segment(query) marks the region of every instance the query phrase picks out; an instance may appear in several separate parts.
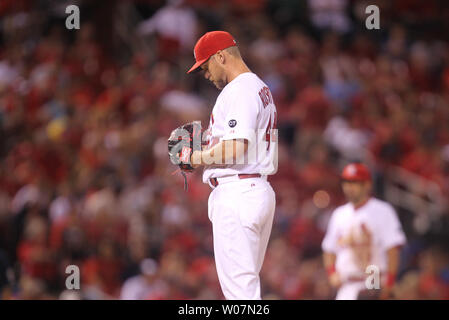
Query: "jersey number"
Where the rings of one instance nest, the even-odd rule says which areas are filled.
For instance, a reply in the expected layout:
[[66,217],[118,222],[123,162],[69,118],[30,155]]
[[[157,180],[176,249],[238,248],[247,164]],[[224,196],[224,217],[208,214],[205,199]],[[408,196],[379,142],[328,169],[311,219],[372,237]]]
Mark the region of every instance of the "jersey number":
[[277,123],[277,113],[278,112],[274,111],[274,118],[272,122],[271,119],[271,115],[270,117],[266,131],[265,135],[265,139],[268,143],[267,146],[267,150],[269,150],[270,144],[271,141],[275,141],[275,133],[273,136],[273,130],[276,129]]

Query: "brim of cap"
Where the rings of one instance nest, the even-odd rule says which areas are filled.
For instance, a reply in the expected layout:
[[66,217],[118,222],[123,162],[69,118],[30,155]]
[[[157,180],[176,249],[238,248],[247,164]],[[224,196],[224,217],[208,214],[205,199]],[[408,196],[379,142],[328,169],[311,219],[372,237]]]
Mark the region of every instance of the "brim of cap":
[[360,182],[371,181],[371,179],[369,178],[345,178],[343,177],[341,178],[342,182]]
[[199,67],[205,62],[209,59],[207,58],[204,59],[199,61],[198,61],[191,67],[189,71],[187,71],[188,75],[190,73],[194,73],[199,71]]

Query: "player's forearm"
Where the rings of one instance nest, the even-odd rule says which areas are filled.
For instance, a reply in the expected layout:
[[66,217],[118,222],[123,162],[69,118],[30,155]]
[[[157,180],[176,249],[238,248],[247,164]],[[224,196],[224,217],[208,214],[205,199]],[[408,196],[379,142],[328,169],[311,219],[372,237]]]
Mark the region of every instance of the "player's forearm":
[[328,274],[335,272],[335,267],[336,255],[332,253],[328,252],[324,252],[323,256],[323,260],[324,266]]
[[396,276],[399,266],[399,247],[392,247],[394,248],[390,248],[387,252],[387,277],[386,282],[387,286],[391,286],[394,284]]
[[337,288],[341,285],[341,281],[339,276],[335,268],[336,255],[333,253],[328,252],[324,252],[323,257],[323,261],[329,281],[332,287]]
[[225,164],[235,164],[240,158],[244,156],[248,148],[248,141],[243,139],[236,139],[232,140],[228,140],[220,142],[210,149],[201,151],[195,151],[192,153],[191,160],[192,166],[195,167],[206,165],[209,166],[219,166]]

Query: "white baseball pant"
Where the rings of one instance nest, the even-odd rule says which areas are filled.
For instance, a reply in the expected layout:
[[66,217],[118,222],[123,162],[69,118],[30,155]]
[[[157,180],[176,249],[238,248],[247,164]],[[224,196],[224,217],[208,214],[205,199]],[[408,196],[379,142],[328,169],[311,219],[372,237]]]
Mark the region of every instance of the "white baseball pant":
[[216,268],[221,288],[226,299],[231,300],[261,300],[259,272],[262,266],[272,227],[275,208],[275,194],[266,177],[257,178],[237,179],[223,183],[218,178],[219,184],[211,193],[208,202],[208,214],[213,226],[213,237]]
[[359,294],[361,290],[365,289],[365,284],[364,280],[359,282],[346,282],[342,284],[337,293],[336,300],[357,300]]

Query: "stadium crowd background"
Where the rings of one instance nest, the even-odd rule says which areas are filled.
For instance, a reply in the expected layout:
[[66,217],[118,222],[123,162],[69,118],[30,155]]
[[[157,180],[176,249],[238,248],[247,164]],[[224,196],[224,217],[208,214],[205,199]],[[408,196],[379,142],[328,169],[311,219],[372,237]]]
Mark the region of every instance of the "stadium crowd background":
[[[373,1],[380,7],[381,30],[365,29],[365,1],[334,0],[306,1],[233,0],[221,2],[209,0],[74,1],[81,10],[81,30],[65,29],[65,1],[4,0],[0,4],[1,29],[0,66],[0,287],[1,299],[222,299],[213,259],[211,226],[206,213],[210,187],[201,183],[201,170],[189,175],[189,192],[184,192],[182,178],[167,158],[166,141],[171,130],[184,122],[199,119],[206,125],[218,91],[198,75],[190,76],[184,74],[193,61],[192,49],[197,38],[206,31],[221,29],[233,33],[249,66],[270,86],[278,109],[279,149],[279,173],[269,178],[278,197],[273,231],[261,275],[264,299],[332,299],[336,293],[329,287],[321,259],[320,244],[332,209],[345,202],[339,184],[339,172],[347,160],[362,160],[373,169],[375,195],[384,199],[389,172],[400,168],[437,184],[444,199],[449,193],[449,7],[445,1]],[[448,207],[422,232],[415,223],[416,216],[427,216],[426,206],[412,210],[397,209],[409,241],[403,249],[399,278],[395,290],[397,299],[449,299],[449,238]],[[81,290],[65,290],[67,265],[80,266]]]

